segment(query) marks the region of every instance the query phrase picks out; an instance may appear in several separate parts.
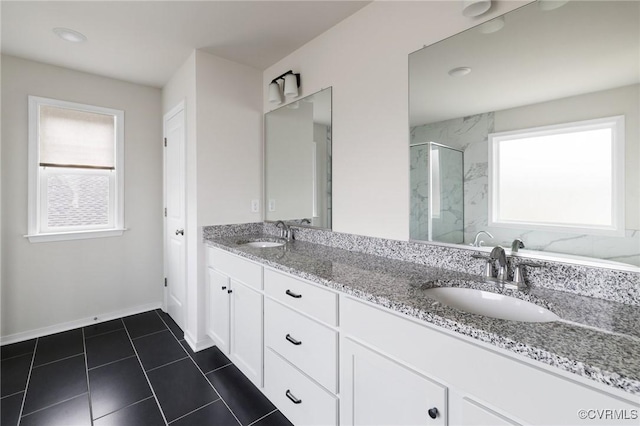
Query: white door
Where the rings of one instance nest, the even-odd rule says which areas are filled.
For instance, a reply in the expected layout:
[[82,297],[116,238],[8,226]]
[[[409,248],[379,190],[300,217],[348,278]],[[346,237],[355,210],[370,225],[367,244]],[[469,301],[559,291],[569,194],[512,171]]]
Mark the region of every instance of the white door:
[[165,302],[168,313],[184,331],[185,319],[186,279],[185,267],[186,259],[185,212],[185,126],[184,107],[182,103],[164,116],[164,133],[165,137],[164,160],[165,220],[165,275],[166,279]]

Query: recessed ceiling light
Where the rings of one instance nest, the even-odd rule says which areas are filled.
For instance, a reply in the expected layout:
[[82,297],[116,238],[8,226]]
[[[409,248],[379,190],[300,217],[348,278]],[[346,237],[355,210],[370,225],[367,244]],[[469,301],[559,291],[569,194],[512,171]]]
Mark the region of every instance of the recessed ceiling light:
[[61,38],[66,41],[79,43],[87,40],[87,37],[81,33],[67,28],[58,27],[53,29],[52,31]]
[[471,67],[458,67],[452,69],[448,71],[448,74],[453,77],[459,77],[468,75],[471,71]]
[[482,24],[478,27],[478,31],[483,34],[489,34],[494,33],[500,30],[505,26],[505,20],[502,16],[489,21]]
[[463,0],[463,16],[468,17],[476,17],[481,15],[488,11],[491,7],[491,0]]

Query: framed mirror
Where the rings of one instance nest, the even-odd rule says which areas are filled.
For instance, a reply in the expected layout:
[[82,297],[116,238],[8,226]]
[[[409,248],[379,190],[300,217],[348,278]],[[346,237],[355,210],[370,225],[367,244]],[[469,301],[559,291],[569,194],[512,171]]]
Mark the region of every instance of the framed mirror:
[[589,1],[545,2],[537,1],[409,55],[410,115],[410,239],[477,249],[499,245],[509,248],[517,238],[525,244],[518,255],[629,270],[640,270],[640,2],[621,1]]
[[303,226],[331,229],[331,193],[332,117],[331,109],[332,89],[328,88],[265,114],[264,172],[265,178],[264,199],[265,213],[265,220],[271,221],[281,220]]

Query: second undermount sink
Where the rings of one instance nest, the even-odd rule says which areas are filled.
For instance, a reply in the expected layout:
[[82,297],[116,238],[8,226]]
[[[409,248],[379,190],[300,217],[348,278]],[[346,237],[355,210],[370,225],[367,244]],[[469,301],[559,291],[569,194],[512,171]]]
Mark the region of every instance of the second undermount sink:
[[445,305],[467,312],[505,320],[528,322],[550,322],[560,320],[558,316],[549,310],[533,303],[516,298],[491,292],[468,288],[448,287],[439,287],[425,290],[425,295]]

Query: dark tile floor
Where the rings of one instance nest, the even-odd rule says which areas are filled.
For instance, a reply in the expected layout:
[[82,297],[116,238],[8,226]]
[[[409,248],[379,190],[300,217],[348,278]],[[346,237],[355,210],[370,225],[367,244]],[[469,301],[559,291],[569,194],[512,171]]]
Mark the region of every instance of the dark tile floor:
[[82,425],[113,426],[198,425],[287,426],[292,425],[251,382],[215,347],[194,354],[183,339],[183,332],[169,316],[160,309],[82,328],[1,347],[1,389],[0,424],[4,426],[51,425],[78,426]]

